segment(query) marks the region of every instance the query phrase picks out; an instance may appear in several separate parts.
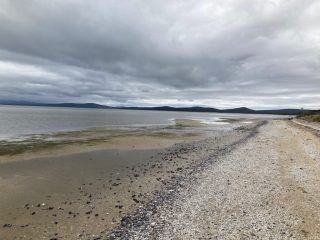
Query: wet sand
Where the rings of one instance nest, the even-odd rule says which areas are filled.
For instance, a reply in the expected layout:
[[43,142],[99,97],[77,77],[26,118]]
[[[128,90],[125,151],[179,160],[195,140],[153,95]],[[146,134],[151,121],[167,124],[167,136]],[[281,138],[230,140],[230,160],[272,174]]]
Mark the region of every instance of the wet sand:
[[10,141],[0,141],[0,163],[12,161],[34,159],[32,158],[59,156],[81,153],[104,149],[153,149],[169,147],[178,142],[195,141],[205,138],[208,132],[216,130],[212,128],[215,125],[204,124],[196,120],[182,119],[176,119],[175,124],[161,127],[130,127],[121,129],[101,129],[97,128],[81,131],[70,132],[53,134],[33,135],[24,140]]
[[[250,127],[245,128],[240,127],[235,130],[218,131],[214,128],[204,130],[208,135],[199,135],[203,140],[195,139],[176,138],[167,145],[158,145],[163,148],[148,149],[110,149],[65,155],[57,157],[42,157],[34,159],[2,162],[0,170],[0,189],[1,193],[0,204],[0,233],[1,239],[97,239],[107,236],[114,227],[123,224],[122,219],[129,214],[134,212],[156,196],[173,180],[186,173],[213,152],[220,151],[250,134]],[[200,133],[206,125],[192,120],[177,120],[177,124],[183,124],[184,129],[197,127]]]

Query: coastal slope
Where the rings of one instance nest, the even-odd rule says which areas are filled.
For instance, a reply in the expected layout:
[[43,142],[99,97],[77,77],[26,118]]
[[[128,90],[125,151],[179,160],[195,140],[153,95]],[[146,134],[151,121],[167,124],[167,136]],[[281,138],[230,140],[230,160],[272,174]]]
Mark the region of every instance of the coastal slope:
[[320,239],[320,233],[320,145],[318,132],[313,132],[290,121],[274,120],[260,127],[253,137],[247,139],[245,143],[239,144],[229,151],[219,155],[213,155],[199,165],[192,176],[180,179],[180,183],[171,186],[173,190],[169,197],[163,197],[157,213],[148,217],[148,222],[142,226],[136,226],[127,231],[123,228],[111,234],[111,239],[115,236],[125,236],[134,239],[287,239]]

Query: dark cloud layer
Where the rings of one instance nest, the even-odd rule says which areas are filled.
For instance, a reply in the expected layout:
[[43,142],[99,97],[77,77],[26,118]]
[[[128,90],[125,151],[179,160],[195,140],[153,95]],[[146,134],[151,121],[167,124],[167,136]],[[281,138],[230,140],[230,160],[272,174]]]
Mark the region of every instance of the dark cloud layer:
[[0,98],[4,99],[49,102],[93,102],[110,105],[143,106],[167,105],[178,106],[207,106],[225,108],[229,107],[248,106],[256,109],[293,107],[320,108],[320,2],[316,0],[253,0],[209,1],[203,0],[165,1],[145,1],[141,0],[121,1],[80,1],[76,0],[62,1],[33,1],[5,0],[0,2]]

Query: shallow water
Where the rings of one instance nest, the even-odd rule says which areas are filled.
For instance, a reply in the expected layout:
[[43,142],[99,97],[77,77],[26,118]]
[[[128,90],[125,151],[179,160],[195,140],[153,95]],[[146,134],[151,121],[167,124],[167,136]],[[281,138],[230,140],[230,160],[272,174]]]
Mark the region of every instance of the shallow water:
[[48,134],[62,132],[77,131],[94,128],[119,128],[137,126],[157,126],[174,124],[174,119],[180,118],[195,119],[200,120],[206,123],[217,123],[222,118],[243,118],[244,120],[262,118],[279,118],[287,116],[271,115],[247,114],[232,114],[210,113],[177,112],[155,111],[127,110],[101,109],[70,108],[50,107],[12,106],[0,105],[0,140],[9,140],[15,138],[25,138],[26,135],[43,134]]

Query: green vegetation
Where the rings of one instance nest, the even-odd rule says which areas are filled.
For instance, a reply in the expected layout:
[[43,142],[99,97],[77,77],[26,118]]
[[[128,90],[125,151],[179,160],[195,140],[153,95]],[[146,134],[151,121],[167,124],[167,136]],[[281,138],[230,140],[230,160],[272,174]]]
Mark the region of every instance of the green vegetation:
[[298,115],[297,118],[300,119],[310,122],[320,122],[320,110],[316,111],[313,111],[311,112]]
[[314,122],[320,122],[320,114],[318,114],[314,116],[312,118],[313,123]]

